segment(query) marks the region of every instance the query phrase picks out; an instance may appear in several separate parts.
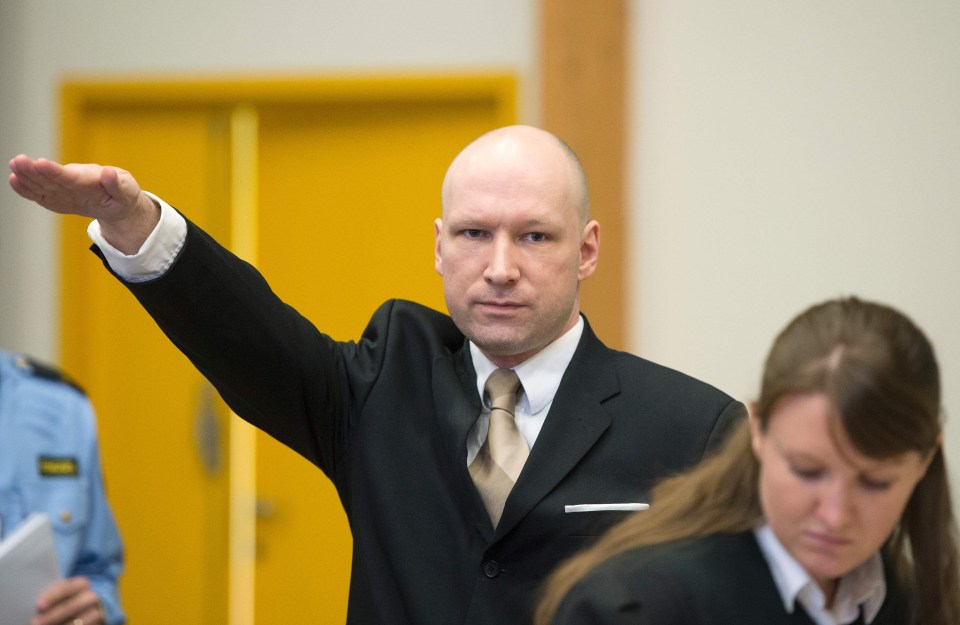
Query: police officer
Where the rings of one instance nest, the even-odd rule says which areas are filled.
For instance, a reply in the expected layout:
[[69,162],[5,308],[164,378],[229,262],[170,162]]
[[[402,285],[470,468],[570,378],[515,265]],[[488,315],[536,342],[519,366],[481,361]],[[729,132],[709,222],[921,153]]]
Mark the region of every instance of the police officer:
[[45,512],[51,520],[60,568],[65,578],[48,586],[36,600],[37,614],[32,624],[112,625],[125,623],[117,592],[117,579],[123,564],[122,545],[112,513],[105,498],[93,410],[85,394],[57,371],[20,356],[0,351],[0,535],[7,535],[32,512]]

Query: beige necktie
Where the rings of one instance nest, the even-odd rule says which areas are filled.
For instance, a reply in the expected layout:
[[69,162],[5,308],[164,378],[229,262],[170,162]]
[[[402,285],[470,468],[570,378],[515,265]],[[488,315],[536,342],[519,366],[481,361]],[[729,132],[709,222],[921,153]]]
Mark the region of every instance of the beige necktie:
[[492,404],[487,439],[481,447],[476,457],[469,467],[469,471],[480,493],[494,527],[498,524],[508,495],[515,483],[529,454],[528,444],[516,424],[514,414],[517,392],[521,384],[515,371],[508,369],[497,369],[487,379],[484,389]]

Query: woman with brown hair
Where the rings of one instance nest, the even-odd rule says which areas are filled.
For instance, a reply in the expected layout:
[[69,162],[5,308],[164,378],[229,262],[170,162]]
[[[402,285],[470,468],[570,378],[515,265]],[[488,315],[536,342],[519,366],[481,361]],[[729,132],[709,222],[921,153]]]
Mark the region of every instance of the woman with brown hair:
[[750,414],[716,455],[688,472],[664,481],[654,491],[650,510],[637,513],[609,531],[596,545],[562,565],[549,580],[536,619],[537,625],[617,624],[706,625],[791,623],[901,625],[960,625],[960,593],[955,525],[942,446],[939,369],[930,342],[908,318],[889,307],[849,297],[816,305],[795,318],[776,339],[765,364],[760,396]]

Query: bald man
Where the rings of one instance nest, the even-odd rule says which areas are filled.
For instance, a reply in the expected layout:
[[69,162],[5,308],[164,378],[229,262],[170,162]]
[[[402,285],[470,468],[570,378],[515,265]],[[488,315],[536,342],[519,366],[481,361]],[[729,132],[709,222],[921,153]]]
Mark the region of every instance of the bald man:
[[[358,342],[334,342],[274,295],[261,275],[156,196],[145,194],[128,171],[96,165],[66,165],[19,156],[11,161],[10,185],[20,194],[54,212],[85,215],[95,220],[88,229],[100,255],[174,342],[214,384],[235,412],[315,463],[336,484],[354,537],[348,624],[432,625],[528,623],[540,582],[555,565],[644,502],[651,484],[698,461],[744,412],[743,406],[713,387],[643,359],[604,347],[579,310],[579,284],[597,270],[600,225],[590,218],[586,179],[576,155],[556,136],[533,127],[513,126],[490,131],[466,147],[451,163],[442,186],[442,213],[435,223],[435,266],[442,279],[449,316],[408,301],[392,300],[379,307]],[[510,397],[509,407],[493,403],[483,389],[495,370],[515,371],[520,386],[499,394]],[[473,468],[512,465],[506,491],[492,496]]]

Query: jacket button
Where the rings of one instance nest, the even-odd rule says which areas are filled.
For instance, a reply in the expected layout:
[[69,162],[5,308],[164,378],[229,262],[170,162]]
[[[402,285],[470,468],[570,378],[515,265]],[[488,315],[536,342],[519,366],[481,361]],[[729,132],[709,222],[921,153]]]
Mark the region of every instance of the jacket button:
[[500,566],[497,562],[492,560],[489,560],[482,563],[482,571],[485,576],[492,579],[497,577],[501,571]]

